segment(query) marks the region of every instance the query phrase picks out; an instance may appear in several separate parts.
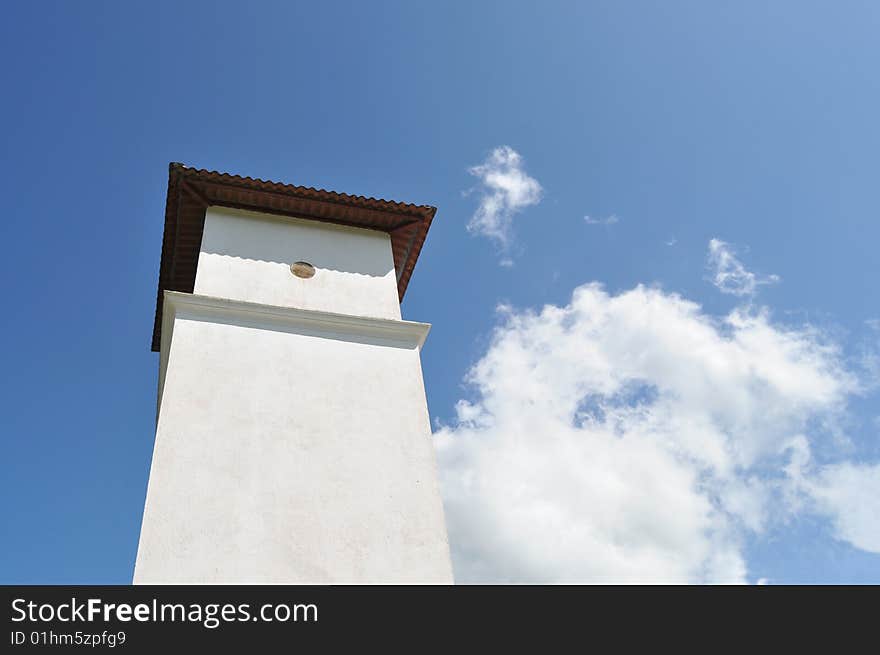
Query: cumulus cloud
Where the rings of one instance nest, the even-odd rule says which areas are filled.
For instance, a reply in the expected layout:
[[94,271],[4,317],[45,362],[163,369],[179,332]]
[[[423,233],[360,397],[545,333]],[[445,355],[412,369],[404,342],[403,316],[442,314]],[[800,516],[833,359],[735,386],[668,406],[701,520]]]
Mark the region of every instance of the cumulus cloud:
[[[811,327],[790,328],[774,323],[767,312],[739,308],[723,318],[707,315],[700,306],[677,295],[642,286],[612,296],[596,283],[576,288],[569,304],[525,311],[503,306],[488,350],[466,376],[473,393],[458,403],[456,420],[435,433],[456,578],[460,582],[576,582],[615,583],[744,582],[750,579],[743,551],[744,539],[810,502],[834,517],[840,537],[866,549],[880,548],[877,467],[811,469],[811,446],[830,437],[825,427],[839,415],[859,382],[845,365],[839,348]],[[873,501],[856,506],[869,493]]]
[[711,239],[709,243],[708,264],[712,272],[712,282],[722,293],[731,294],[737,296],[751,296],[755,294],[759,285],[771,284],[779,281],[778,275],[759,276],[745,268],[736,256],[735,252],[729,244],[718,239]]
[[503,250],[508,248],[512,236],[513,216],[525,208],[540,203],[543,191],[540,183],[526,173],[522,156],[509,146],[500,146],[492,151],[484,162],[468,169],[469,173],[479,179],[480,202],[468,225],[468,230],[473,233],[485,236],[495,241]]

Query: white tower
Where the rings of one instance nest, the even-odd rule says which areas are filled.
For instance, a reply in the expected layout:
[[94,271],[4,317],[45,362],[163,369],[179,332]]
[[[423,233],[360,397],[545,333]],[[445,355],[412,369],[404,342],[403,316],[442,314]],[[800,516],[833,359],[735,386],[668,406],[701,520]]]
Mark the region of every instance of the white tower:
[[452,573],[420,363],[420,350],[430,325],[401,320],[399,304],[436,209],[358,197],[171,165],[170,170],[153,349],[161,351],[156,436],[134,577],[134,583],[452,583]]

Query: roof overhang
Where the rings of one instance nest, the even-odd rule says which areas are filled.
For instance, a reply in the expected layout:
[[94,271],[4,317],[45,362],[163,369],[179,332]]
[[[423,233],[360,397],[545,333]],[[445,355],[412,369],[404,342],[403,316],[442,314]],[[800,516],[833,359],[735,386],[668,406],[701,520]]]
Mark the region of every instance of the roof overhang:
[[362,197],[187,167],[178,163],[170,163],[158,289],[152,343],[152,351],[160,350],[164,290],[193,293],[206,211],[209,206],[228,207],[382,231],[390,235],[398,288],[398,297],[402,300],[429,228],[436,211],[435,207]]

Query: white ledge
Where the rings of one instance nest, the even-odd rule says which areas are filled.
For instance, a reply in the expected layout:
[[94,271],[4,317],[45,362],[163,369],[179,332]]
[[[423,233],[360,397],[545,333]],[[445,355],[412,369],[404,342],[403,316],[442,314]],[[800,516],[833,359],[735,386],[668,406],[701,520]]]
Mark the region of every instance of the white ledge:
[[231,299],[170,291],[164,291],[163,323],[167,321],[170,335],[173,330],[173,319],[177,317],[198,320],[207,320],[304,333],[331,338],[347,338],[406,348],[422,348],[431,326],[426,323],[333,313],[322,311],[262,304]]

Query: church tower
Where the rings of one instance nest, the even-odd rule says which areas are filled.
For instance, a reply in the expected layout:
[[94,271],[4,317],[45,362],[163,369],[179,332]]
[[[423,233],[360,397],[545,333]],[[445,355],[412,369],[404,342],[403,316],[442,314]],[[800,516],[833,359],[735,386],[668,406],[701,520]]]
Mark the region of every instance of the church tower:
[[452,574],[419,354],[430,325],[401,320],[400,304],[436,209],[251,179],[171,164],[152,348],[160,353],[156,436],[133,582],[137,583],[452,583]]

